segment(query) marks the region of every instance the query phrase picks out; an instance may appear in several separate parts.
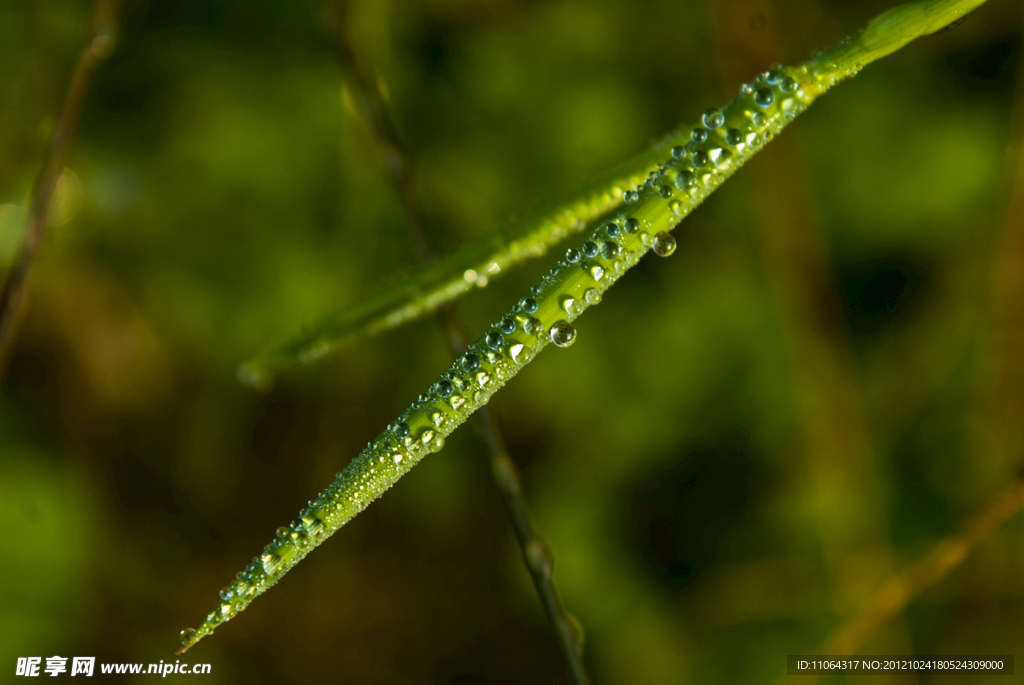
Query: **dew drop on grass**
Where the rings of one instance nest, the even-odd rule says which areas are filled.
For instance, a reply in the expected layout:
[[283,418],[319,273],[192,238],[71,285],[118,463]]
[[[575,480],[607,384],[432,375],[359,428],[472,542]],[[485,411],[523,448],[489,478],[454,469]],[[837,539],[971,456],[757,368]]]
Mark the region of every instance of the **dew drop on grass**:
[[511,334],[515,332],[516,328],[516,323],[514,319],[506,317],[501,320],[499,327],[502,332],[506,334]]
[[583,309],[582,304],[577,300],[570,296],[568,296],[563,299],[562,305],[566,312],[571,316],[575,317],[582,313]]
[[583,253],[589,258],[596,257],[599,251],[598,245],[592,241],[587,241],[582,245]]
[[721,127],[725,122],[725,116],[721,111],[712,109],[703,114],[702,121],[705,127],[713,130]]
[[681,146],[674,146],[671,151],[673,158],[678,159],[682,158],[685,154],[685,147]]
[[585,301],[590,305],[594,305],[599,303],[602,298],[601,294],[596,288],[590,288],[585,291],[584,296]]
[[489,331],[485,337],[485,342],[488,347],[493,350],[498,350],[504,345],[504,339],[501,333],[497,331]]
[[619,246],[616,242],[608,240],[603,243],[601,250],[602,256],[608,259],[612,259],[618,255],[620,250]]
[[524,323],[524,331],[529,335],[540,335],[542,323],[537,317],[532,317]]
[[261,560],[264,572],[269,576],[274,576],[280,570],[282,563],[281,557],[275,553],[270,552],[262,555]]
[[574,343],[576,336],[576,330],[571,324],[564,320],[560,320],[550,327],[549,333],[551,341],[558,347],[568,347]]
[[691,140],[696,143],[700,144],[706,141],[708,137],[708,131],[702,128],[696,128],[691,133]]
[[394,432],[397,437],[403,438],[409,435],[410,431],[410,427],[404,422],[400,422],[395,425]]
[[198,631],[188,628],[181,631],[179,635],[180,637],[180,641],[182,645],[188,645],[195,637]]
[[519,301],[519,306],[522,311],[528,314],[532,314],[536,312],[539,306],[537,302],[532,298],[524,298]]
[[673,193],[672,188],[666,185],[659,188],[659,193],[662,198],[667,199],[671,197]]
[[773,90],[769,88],[760,88],[755,92],[754,99],[755,103],[760,107],[765,108],[773,104],[775,99],[775,94]]
[[609,238],[616,238],[620,233],[620,228],[618,224],[613,222],[609,224],[606,228],[606,233]]
[[570,263],[574,263],[578,262],[580,258],[580,251],[574,248],[569,248],[566,253],[566,260]]
[[474,371],[480,367],[481,362],[479,357],[471,352],[464,355],[461,361],[461,365],[464,370],[468,372]]
[[632,204],[638,201],[639,195],[636,190],[627,190],[624,195],[624,201],[628,204]]
[[631,217],[626,219],[625,225],[625,229],[627,234],[635,234],[639,229],[639,221],[636,219]]
[[652,247],[653,251],[659,256],[664,257],[670,256],[676,249],[677,243],[675,238],[670,234],[666,232],[660,232],[654,237],[654,241]]
[[727,130],[725,137],[727,143],[733,146],[738,145],[744,141],[743,133],[739,129],[731,128]]
[[444,380],[440,380],[436,386],[438,395],[445,400],[450,397],[454,391],[454,387],[451,382]]

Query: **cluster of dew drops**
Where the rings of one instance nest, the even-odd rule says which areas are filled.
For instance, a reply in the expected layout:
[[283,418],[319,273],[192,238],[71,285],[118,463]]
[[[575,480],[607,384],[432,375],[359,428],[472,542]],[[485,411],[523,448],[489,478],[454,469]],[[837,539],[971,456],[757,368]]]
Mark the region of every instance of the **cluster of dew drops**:
[[[665,258],[676,251],[676,238],[664,231],[653,235],[641,230],[640,220],[627,216],[628,210],[577,247],[569,248],[565,256],[537,286],[473,345],[377,440],[368,444],[365,454],[370,464],[390,462],[408,469],[423,453],[440,451],[447,434],[487,400],[497,387],[528,363],[543,344],[544,335],[559,348],[575,343],[576,331],[571,322],[587,307],[601,302],[602,293],[610,284],[610,271],[619,276],[648,249]],[[692,207],[720,182],[720,177],[761,146],[799,111],[791,102],[783,102],[782,121],[771,122],[764,113],[799,92],[799,83],[776,66],[740,88],[738,115],[727,116],[719,109],[704,112],[700,126],[692,130],[688,143],[671,148],[672,159],[652,171],[642,186],[624,192],[626,206],[638,202],[641,193],[655,187],[662,198],[671,201],[678,190]],[[277,529],[277,537],[220,594],[221,604],[203,623],[207,631],[236,614],[330,533],[324,520],[332,509],[342,510],[342,497],[362,507],[388,487],[374,482],[377,471],[372,465],[355,476],[361,483],[347,483],[344,471],[290,526]],[[567,268],[579,268],[593,279],[596,287],[585,288],[581,299],[565,294],[559,303],[567,315],[546,328],[538,317],[538,296]],[[625,250],[620,239],[639,233],[644,250]],[[187,629],[180,632],[183,646],[193,643],[198,631]],[[674,213],[681,216],[685,207],[676,199],[669,204]],[[415,433],[410,423],[421,427]]]
[[[670,208],[677,217],[710,193],[724,178],[761,147],[781,128],[807,106],[799,97],[803,95],[799,82],[780,65],[774,65],[770,70],[759,75],[753,82],[742,84],[737,100],[728,107],[729,117],[721,109],[712,109],[702,114],[701,125],[691,130],[688,142],[671,148],[672,159],[651,172],[643,184],[624,193],[626,205],[637,203],[642,192],[654,188],[662,199],[671,201]],[[652,248],[659,255],[673,249],[655,242]],[[672,200],[678,194],[684,201]],[[663,241],[665,234],[658,234]]]

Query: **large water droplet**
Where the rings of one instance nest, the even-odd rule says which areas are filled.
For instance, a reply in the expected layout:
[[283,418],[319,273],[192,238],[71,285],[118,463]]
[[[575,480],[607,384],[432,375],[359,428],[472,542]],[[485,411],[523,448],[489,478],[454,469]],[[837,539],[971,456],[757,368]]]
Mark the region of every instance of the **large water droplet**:
[[684,146],[677,146],[672,147],[671,153],[674,159],[678,159],[682,158],[685,154],[686,150]]
[[480,386],[485,387],[491,383],[491,377],[486,371],[482,371],[477,374],[477,381]]
[[485,343],[491,350],[498,350],[504,345],[504,338],[500,332],[496,331],[489,331],[485,337]]
[[394,432],[397,437],[403,438],[409,435],[410,431],[410,427],[404,422],[398,422],[394,428]]
[[628,234],[634,234],[638,231],[640,226],[639,222],[636,218],[630,217],[626,219],[625,225],[625,229]]
[[701,128],[695,128],[691,133],[691,140],[695,143],[699,144],[705,142],[708,137],[708,130]]
[[591,241],[586,241],[582,246],[583,254],[590,258],[596,257],[599,251],[599,247],[595,242]]
[[232,599],[234,595],[233,590],[229,587],[224,587],[219,592],[219,596],[221,600],[226,601]]
[[499,324],[499,327],[502,332],[506,334],[511,334],[515,332],[517,326],[515,320],[508,317],[504,317]]
[[571,263],[575,263],[579,261],[580,257],[580,251],[574,248],[569,248],[566,253],[566,260]]
[[659,193],[662,198],[667,199],[671,197],[673,193],[672,188],[666,185],[659,188]]
[[693,173],[687,170],[681,170],[675,178],[676,187],[682,190],[688,190],[692,188],[696,185],[696,178]]
[[583,310],[582,304],[577,300],[570,296],[564,298],[562,303],[565,310],[569,315],[574,317],[579,315]]
[[438,395],[445,400],[450,397],[454,391],[453,384],[446,380],[442,380],[437,382],[436,386]]
[[459,395],[454,395],[449,400],[451,405],[454,410],[458,411],[462,407],[465,402],[465,398]]
[[738,145],[744,141],[743,132],[735,128],[731,128],[727,130],[725,137],[727,143],[733,146]]
[[518,364],[527,364],[532,358],[532,353],[529,348],[522,344],[515,344],[510,349],[513,360]]
[[261,560],[264,572],[269,576],[275,576],[282,566],[282,560],[280,556],[275,553],[270,552],[262,555]]
[[479,368],[481,363],[480,359],[476,354],[469,352],[462,357],[461,364],[462,368],[467,372],[474,371]]
[[584,294],[584,298],[588,305],[593,305],[597,304],[601,301],[602,297],[600,291],[594,288],[588,288]]
[[181,644],[186,645],[190,644],[195,637],[198,631],[188,628],[181,631],[179,635]]
[[652,249],[658,256],[665,257],[669,256],[675,252],[677,244],[676,240],[672,235],[666,232],[660,232],[655,236]]
[[638,201],[639,197],[637,190],[627,190],[624,195],[624,201],[628,204],[632,204]]
[[539,306],[537,302],[532,298],[523,298],[518,303],[521,310],[528,314],[531,314],[536,312]]
[[785,77],[782,81],[781,85],[781,89],[785,92],[792,92],[796,90],[798,86],[797,81],[790,77]]
[[605,273],[604,269],[599,265],[594,264],[590,269],[590,274],[594,280],[600,281],[604,277]]
[[708,163],[708,157],[707,153],[701,150],[693,152],[692,158],[693,164],[697,167],[701,167]]
[[620,232],[620,228],[618,224],[613,222],[608,224],[606,228],[606,235],[610,238],[615,238],[619,236]]
[[560,320],[553,325],[549,331],[550,339],[556,346],[565,347],[572,345],[576,337],[576,332],[573,326],[566,321]]
[[754,100],[757,105],[763,108],[768,107],[774,103],[775,98],[775,94],[773,90],[769,88],[759,88],[755,93]]
[[706,128],[714,130],[721,127],[725,122],[725,116],[720,110],[709,110],[702,115],[702,122]]
[[620,250],[619,245],[613,241],[605,241],[601,247],[602,256],[608,259],[612,259],[618,255]]
[[438,434],[427,444],[427,448],[429,452],[434,453],[439,452],[444,446],[445,442],[444,437]]

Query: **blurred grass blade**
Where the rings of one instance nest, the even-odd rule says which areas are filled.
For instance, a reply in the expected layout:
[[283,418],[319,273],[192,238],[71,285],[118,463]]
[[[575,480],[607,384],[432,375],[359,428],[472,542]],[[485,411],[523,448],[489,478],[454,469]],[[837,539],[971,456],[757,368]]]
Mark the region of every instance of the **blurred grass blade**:
[[610,171],[564,201],[547,206],[440,259],[432,265],[408,276],[382,291],[335,313],[311,326],[291,340],[248,361],[238,369],[240,382],[257,387],[268,386],[276,373],[292,366],[312,363],[362,335],[373,335],[434,313],[438,308],[477,287],[484,287],[492,280],[529,259],[538,257],[570,235],[581,232],[590,223],[621,205],[624,189],[639,184],[655,169],[671,147],[678,144],[683,135],[677,132],[668,136],[640,154]]
[[197,630],[182,630],[180,654],[235,616],[279,580],[304,557],[398,481],[427,454],[442,450],[447,437],[551,343],[566,348],[577,338],[573,321],[601,301],[605,291],[651,250],[661,257],[673,254],[677,242],[668,232],[832,85],[860,69],[868,62],[891,52],[885,43],[889,30],[893,41],[903,46],[916,29],[921,36],[936,31],[935,12],[952,23],[984,0],[919,1],[891,10],[870,24],[868,29],[829,52],[798,66],[772,69],[741,88],[739,96],[723,108],[705,112],[699,125],[685,131],[686,144],[659,146],[661,163],[643,185],[623,192],[624,206],[578,247],[570,248],[563,259],[513,308],[503,315],[334,479],[289,526],[279,528],[276,536],[220,594],[221,600]]

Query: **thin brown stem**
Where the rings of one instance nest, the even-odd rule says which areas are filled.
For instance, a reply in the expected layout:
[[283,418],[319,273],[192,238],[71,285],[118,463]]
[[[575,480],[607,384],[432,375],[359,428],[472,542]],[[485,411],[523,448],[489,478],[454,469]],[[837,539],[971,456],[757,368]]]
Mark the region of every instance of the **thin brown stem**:
[[[476,411],[477,425],[490,457],[492,472],[508,512],[527,568],[531,576],[544,610],[554,630],[568,667],[574,685],[585,685],[589,683],[582,661],[582,644],[580,631],[575,620],[563,606],[552,576],[553,560],[550,550],[542,538],[536,535],[530,522],[522,496],[521,483],[517,468],[509,455],[495,415],[488,405]],[[421,264],[428,267],[435,258],[414,198],[410,165],[388,116],[388,107],[373,79],[360,69],[344,29],[344,3],[340,0],[327,0],[327,10],[338,56],[356,91],[354,95],[388,167],[392,182],[407,217],[407,222]],[[439,316],[450,351],[455,358],[465,351],[468,338],[456,316],[453,304],[441,308]]]
[[66,95],[64,103],[53,133],[46,159],[31,196],[28,228],[0,292],[0,371],[13,341],[15,324],[24,301],[27,279],[33,259],[38,252],[46,236],[51,202],[59,178],[63,170],[69,140],[76,124],[92,73],[98,64],[110,53],[113,46],[113,22],[116,0],[97,0],[93,16],[91,36],[79,58]]

